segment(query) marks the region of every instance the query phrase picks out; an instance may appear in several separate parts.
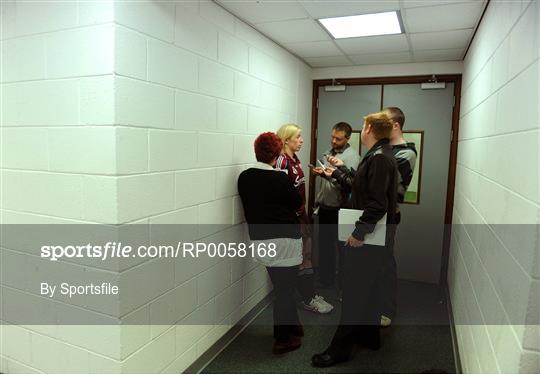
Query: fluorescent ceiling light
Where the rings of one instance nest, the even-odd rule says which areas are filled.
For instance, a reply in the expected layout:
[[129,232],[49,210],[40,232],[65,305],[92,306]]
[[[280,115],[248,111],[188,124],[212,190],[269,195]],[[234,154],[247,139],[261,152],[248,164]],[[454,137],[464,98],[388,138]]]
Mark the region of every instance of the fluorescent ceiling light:
[[389,12],[342,17],[319,19],[319,21],[335,39],[356,37],[380,35],[399,34],[402,32],[398,16],[396,11]]

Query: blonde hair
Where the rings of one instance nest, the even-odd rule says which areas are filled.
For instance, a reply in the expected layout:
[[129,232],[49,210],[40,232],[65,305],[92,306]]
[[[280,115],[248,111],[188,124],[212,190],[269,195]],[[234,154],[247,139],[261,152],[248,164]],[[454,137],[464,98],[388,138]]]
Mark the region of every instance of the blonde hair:
[[281,126],[277,132],[278,137],[282,140],[283,144],[283,147],[285,147],[285,141],[289,139],[296,135],[298,131],[301,131],[301,128],[297,125],[292,123],[288,123]]
[[389,138],[393,127],[393,124],[387,112],[383,111],[371,113],[364,117],[364,126],[370,124],[374,136],[377,141],[384,138]]

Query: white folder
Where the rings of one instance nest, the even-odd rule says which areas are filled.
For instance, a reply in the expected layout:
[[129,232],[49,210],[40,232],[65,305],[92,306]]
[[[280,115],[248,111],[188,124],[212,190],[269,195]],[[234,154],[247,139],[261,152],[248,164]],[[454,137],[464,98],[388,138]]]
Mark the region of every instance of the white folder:
[[[363,210],[345,209],[340,209],[338,221],[339,222],[338,231],[338,237],[340,241],[346,241],[351,235],[356,228],[355,224],[363,214]],[[367,244],[381,246],[385,246],[386,238],[386,229],[387,215],[385,214],[377,223],[373,232],[365,235],[364,243]]]

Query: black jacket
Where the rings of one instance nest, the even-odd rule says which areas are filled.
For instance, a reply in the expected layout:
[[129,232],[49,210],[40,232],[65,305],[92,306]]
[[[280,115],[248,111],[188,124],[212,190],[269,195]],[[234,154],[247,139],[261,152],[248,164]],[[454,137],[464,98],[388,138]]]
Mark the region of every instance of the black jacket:
[[241,173],[238,180],[238,190],[243,206],[246,220],[248,224],[249,233],[251,240],[262,240],[276,238],[301,238],[300,226],[296,212],[302,205],[302,198],[287,175],[283,172],[275,170],[267,170],[256,168],[250,168]]
[[387,139],[382,139],[371,148],[362,159],[357,171],[343,166],[335,170],[332,175],[344,188],[348,188],[352,192],[347,207],[354,209],[360,209],[364,211],[362,215],[356,223],[356,228],[352,234],[357,240],[363,240],[366,234],[373,232],[376,223],[387,213],[387,224],[396,224],[396,213],[398,178],[397,164],[392,152],[392,147]]

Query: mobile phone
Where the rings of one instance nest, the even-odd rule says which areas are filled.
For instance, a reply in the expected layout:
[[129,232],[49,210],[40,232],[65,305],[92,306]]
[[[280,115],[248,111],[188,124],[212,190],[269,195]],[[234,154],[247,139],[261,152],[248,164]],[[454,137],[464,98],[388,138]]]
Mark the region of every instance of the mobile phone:
[[308,164],[308,168],[314,168],[316,167],[312,164]]

